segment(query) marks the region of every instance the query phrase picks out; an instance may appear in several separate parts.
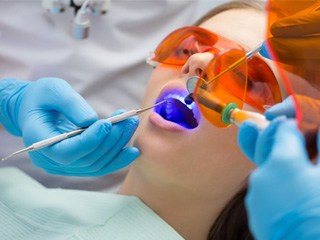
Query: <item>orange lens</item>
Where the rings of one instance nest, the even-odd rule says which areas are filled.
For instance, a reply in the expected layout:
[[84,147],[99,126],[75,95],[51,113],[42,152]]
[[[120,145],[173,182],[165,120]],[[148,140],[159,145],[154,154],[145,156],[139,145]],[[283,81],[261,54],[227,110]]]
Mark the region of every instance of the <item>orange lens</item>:
[[194,92],[195,99],[203,116],[214,125],[221,128],[229,126],[222,121],[222,112],[228,104],[233,103],[237,105],[240,109],[242,108],[247,86],[247,64],[245,60],[239,65],[233,69],[228,71],[215,80],[212,80],[218,75],[244,56],[245,59],[245,52],[237,49],[232,49],[218,54],[210,63],[198,82]]
[[216,53],[227,49],[238,48],[236,49],[242,48],[240,45],[230,40],[213,33],[205,29],[198,27],[193,26],[191,27],[187,27],[181,28],[173,32],[166,37],[159,45],[154,52],[154,56],[152,60],[161,63],[171,65],[181,66],[185,64],[189,57],[196,53],[209,52]]

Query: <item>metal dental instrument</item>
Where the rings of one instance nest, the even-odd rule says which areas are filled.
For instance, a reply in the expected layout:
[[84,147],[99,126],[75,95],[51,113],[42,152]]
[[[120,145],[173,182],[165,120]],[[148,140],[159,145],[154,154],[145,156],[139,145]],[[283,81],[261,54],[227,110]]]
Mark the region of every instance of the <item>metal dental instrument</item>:
[[[83,132],[87,128],[81,128],[76,130],[58,135],[41,141],[35,143],[31,145],[30,146],[15,152],[1,159],[1,161],[4,161],[16,155],[24,152],[33,151],[52,145],[61,141],[79,134]],[[166,102],[166,100],[164,100],[150,107],[145,108],[141,109],[136,109],[128,111],[123,113],[106,119],[107,120],[112,124],[117,123],[148,110],[153,108]]]
[[227,72],[231,70],[232,70],[238,66],[246,60],[250,58],[260,51],[262,48],[262,44],[259,44],[259,45],[249,51],[242,57],[229,66],[223,71],[221,72],[217,75],[211,80],[206,83],[208,84],[214,81],[220,77]]

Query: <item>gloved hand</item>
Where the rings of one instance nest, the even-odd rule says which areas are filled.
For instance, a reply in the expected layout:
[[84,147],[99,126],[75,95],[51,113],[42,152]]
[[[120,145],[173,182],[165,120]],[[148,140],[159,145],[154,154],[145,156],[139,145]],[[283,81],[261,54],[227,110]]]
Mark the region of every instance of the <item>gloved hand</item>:
[[[255,161],[259,167],[250,175],[249,182],[249,186],[245,203],[247,210],[250,228],[255,238],[260,240],[267,239],[300,239],[309,240],[320,239],[320,169],[318,165],[314,165],[309,161],[305,147],[304,138],[297,128],[295,121],[275,121],[271,123],[265,131],[261,133],[257,141]],[[268,151],[265,150],[264,146],[268,146]],[[320,148],[318,140],[318,149]]]
[[270,58],[269,52],[270,48],[274,51],[281,62],[295,66],[291,71],[292,72],[299,75],[315,86],[320,89],[319,79],[320,55],[320,2],[315,0],[301,1],[294,1],[290,2],[290,7],[288,7],[288,1],[280,0],[271,0],[271,11],[274,11],[273,15],[279,14],[279,15],[283,14],[288,17],[280,18],[270,26],[270,31],[273,36],[269,39],[260,53],[264,56]]
[[[316,152],[316,147],[314,144],[317,132],[320,125],[320,101],[306,96],[299,95],[295,95],[295,98],[300,109],[301,109],[303,122],[302,120],[300,124],[300,129],[304,134],[307,144],[309,155],[312,157]],[[250,160],[254,161],[255,154],[256,148],[256,142],[260,131],[256,124],[252,121],[245,121],[240,128],[238,136],[238,143],[242,151]],[[272,120],[281,116],[288,118],[296,118],[296,109],[293,98],[294,97],[290,96],[283,101],[273,106],[266,111],[265,115],[268,120]]]
[[[320,101],[307,96],[299,95],[295,95],[295,98],[300,109],[302,113],[303,121],[305,122],[314,123],[318,125],[320,125]],[[268,109],[265,113],[266,119],[271,120],[279,116],[283,115],[289,118],[295,118],[296,116],[296,109],[293,98],[292,96],[289,96],[282,102],[275,105]]]
[[117,170],[128,165],[137,157],[139,153],[138,149],[130,147],[123,149],[133,134],[138,124],[138,118],[132,118],[112,126],[107,120],[99,120],[96,113],[79,94],[74,91],[68,83],[61,79],[53,78],[46,78],[33,82],[26,82],[10,79],[0,80],[0,97],[1,101],[0,110],[0,121],[5,128],[11,133],[18,136],[22,136],[26,147],[35,142],[78,128],[89,127],[81,134],[62,141],[54,145],[29,153],[29,155],[34,164],[50,173],[62,175],[85,176],[101,176]]

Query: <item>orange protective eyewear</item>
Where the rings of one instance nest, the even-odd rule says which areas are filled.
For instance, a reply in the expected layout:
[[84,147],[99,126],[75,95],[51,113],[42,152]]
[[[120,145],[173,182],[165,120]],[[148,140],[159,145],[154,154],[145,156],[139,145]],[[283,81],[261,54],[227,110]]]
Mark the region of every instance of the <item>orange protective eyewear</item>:
[[245,57],[245,48],[237,43],[203,28],[192,26],[178,29],[167,36],[157,47],[152,57],[147,61],[154,66],[159,63],[174,67],[182,67],[193,54],[198,53],[208,52],[212,53],[214,57],[200,77],[194,92],[194,98],[203,116],[214,125],[218,127],[224,127],[229,126],[222,121],[220,113],[209,108],[203,99],[207,99],[213,100],[223,107],[231,103],[235,103],[240,110],[244,103],[248,104],[261,111],[272,105],[281,101],[281,95],[278,83],[273,73],[269,67],[260,57],[256,55],[224,74],[215,81],[209,81],[227,68],[241,58]]

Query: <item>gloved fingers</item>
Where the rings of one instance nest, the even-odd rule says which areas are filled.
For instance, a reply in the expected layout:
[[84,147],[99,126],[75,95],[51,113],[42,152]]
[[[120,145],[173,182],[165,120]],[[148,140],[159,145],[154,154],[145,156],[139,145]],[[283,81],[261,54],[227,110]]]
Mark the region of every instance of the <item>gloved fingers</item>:
[[118,123],[113,127],[115,128],[123,130],[121,131],[116,131],[119,133],[115,134],[111,133],[106,139],[105,142],[113,142],[112,147],[106,148],[109,151],[105,151],[103,155],[98,164],[94,164],[94,166],[89,166],[92,168],[101,168],[103,164],[104,165],[108,164],[108,162],[111,162],[130,140],[136,129],[138,125],[139,121],[137,117],[132,117],[120,123]]
[[59,164],[67,165],[83,157],[96,150],[100,146],[110,133],[111,125],[108,121],[104,120],[99,120],[90,126],[82,133],[73,137],[66,139],[51,146],[44,148],[40,150],[43,154],[52,159],[56,159]]
[[[320,108],[320,101],[306,96],[300,95],[295,95],[295,99],[297,102],[298,106],[302,112],[303,120],[304,122],[313,123],[319,125],[320,125],[320,114],[318,109]],[[285,115],[288,118],[295,118],[296,108],[293,98],[293,96],[289,96],[282,102],[273,106],[266,111],[265,115],[268,120],[271,120],[279,116]]]
[[127,166],[132,162],[138,157],[140,153],[138,149],[134,147],[128,147],[121,150],[114,159],[101,169],[98,172],[97,171],[95,176],[102,176],[107,174],[118,170],[123,168]]
[[[69,132],[80,127],[75,125],[62,114],[58,112],[54,111],[49,112],[42,110],[32,110],[32,114],[28,114],[28,115],[24,122],[22,126],[24,138],[27,133],[34,136],[28,138],[28,145],[46,138],[54,134],[59,134],[65,132]],[[28,130],[32,130],[29,133]]]
[[[100,120],[92,125],[81,134],[62,141],[54,145],[38,150],[49,158],[57,160],[57,163],[67,166],[68,165],[73,166],[79,164],[79,168],[83,163],[87,166],[93,164],[94,161],[99,158],[115,146],[118,141],[120,146],[124,146],[131,137],[138,124],[138,118],[131,118],[129,119],[118,123],[111,127],[111,124],[105,120]],[[26,145],[30,145],[34,142],[41,140],[60,134],[59,132],[54,132],[56,129],[50,129],[51,125],[45,127],[36,129],[42,129],[40,134],[42,134],[46,137],[34,139],[28,139]],[[39,134],[34,134],[26,132],[26,135],[36,137]],[[121,139],[124,130],[126,131],[126,138]],[[115,113],[118,114],[124,112],[120,110]],[[47,119],[45,118],[42,122],[46,123]],[[43,123],[39,122],[38,127]],[[25,130],[32,129],[28,127]]]
[[250,160],[254,162],[255,152],[256,143],[259,133],[259,129],[256,123],[252,120],[246,120],[241,126],[239,130],[238,139],[238,143],[242,151]]
[[[260,190],[260,185],[261,181],[263,183],[260,179],[264,179],[259,177],[261,173],[263,174],[259,168],[257,168],[249,175],[247,192],[245,198],[245,204],[246,210],[248,217],[248,225],[251,227],[251,226],[255,226],[257,220],[253,218],[258,215],[258,216],[265,217],[265,214],[264,210],[266,210],[262,207],[256,208],[257,204],[259,204],[259,197],[262,199],[266,199],[264,195],[268,192],[261,191],[261,194],[259,191],[259,195],[258,197],[255,193]],[[251,228],[251,230],[255,237],[256,235],[255,228]],[[262,218],[265,219],[269,219],[267,218]]]
[[89,167],[81,169],[73,169],[69,170],[69,168],[67,171],[75,176],[103,176],[116,171],[127,166],[128,165],[139,156],[139,150],[136,148],[132,147],[128,147],[118,151],[116,155],[110,159],[110,156],[107,154],[100,159],[99,160]]
[[97,168],[98,169],[105,165],[113,159],[130,140],[138,125],[138,117],[133,117],[121,122],[117,123],[113,125],[110,132],[99,147],[98,147],[92,152],[87,155],[68,164],[64,165],[66,167],[73,170],[80,169],[79,171],[83,171],[82,168],[87,168],[87,171],[91,171],[95,172]]
[[273,137],[273,143],[270,149],[270,153],[268,159],[269,166],[273,169],[276,169],[283,173],[283,168],[290,172],[298,171],[302,171],[303,167],[310,167],[311,165],[310,161],[309,161],[305,145],[305,141],[303,136],[299,130],[295,121],[290,120],[284,122],[279,125],[277,130]]
[[110,116],[111,117],[122,114],[123,113],[128,111],[125,109],[118,109],[114,111]]
[[[310,164],[306,159],[307,157],[304,147],[304,140],[296,125],[296,122],[292,120],[284,121],[278,121],[274,120],[269,126],[261,135],[257,144],[261,144],[263,146],[258,150],[260,151],[264,149],[270,153],[264,155],[264,164],[255,169],[251,174],[249,178],[249,187],[246,199],[246,206],[249,208],[253,206],[258,206],[259,202],[255,198],[266,199],[273,191],[274,195],[278,197],[282,194],[277,193],[279,184],[286,185],[287,183],[282,180],[294,179],[304,171],[304,163]],[[264,208],[258,208],[263,212],[264,212]],[[259,191],[259,195],[253,193]]]
[[[89,168],[91,169],[86,168],[72,169],[65,167],[57,167],[51,165],[43,169],[47,172],[51,174],[69,176],[79,176],[86,177],[99,176],[103,176],[116,171],[123,168],[127,166],[139,156],[139,150],[136,148],[132,147],[128,147],[121,150],[117,155],[112,161],[107,163],[107,164],[97,168]],[[102,164],[105,161],[101,161]]]
[[255,148],[255,153],[254,162],[258,165],[260,166],[265,163],[265,162],[268,158],[271,150],[274,144],[275,144],[274,140],[274,136],[279,126],[285,119],[285,117],[280,117],[272,121],[266,129],[260,133],[259,137],[257,140]]
[[65,167],[65,165],[59,163],[47,157],[38,151],[33,151],[35,152],[29,152],[29,156],[32,161],[33,164],[38,167],[44,170],[48,173],[52,174],[70,176],[79,176],[76,174],[72,173],[69,168]]
[[33,151],[28,153],[31,160],[34,165],[40,168],[45,170],[48,169],[58,169],[62,167],[60,164],[49,158],[44,155],[38,151]]
[[[61,159],[55,158],[58,162],[54,163],[49,159],[42,156],[40,157],[45,161],[39,161],[35,160],[34,164],[40,167],[45,169],[47,172],[61,175],[84,176],[96,176],[100,170],[100,169],[104,168],[103,173],[106,173],[106,167],[109,163],[113,162],[123,147],[125,146],[132,136],[138,124],[138,118],[134,117],[118,123],[113,126],[110,132],[103,142],[99,147],[89,154],[81,158],[71,162],[70,157],[68,161]],[[128,161],[132,161],[130,156],[124,155],[128,157]],[[108,172],[113,172],[113,169],[109,169]],[[129,150],[126,150],[122,155],[126,153]],[[136,158],[136,155],[133,157]]]
[[[107,170],[105,169],[111,167],[108,171],[114,171],[112,166],[114,165],[113,162],[117,161],[118,157],[118,155],[122,152],[124,147],[128,142],[131,138],[136,128],[136,125],[137,119],[128,119],[129,121],[122,134],[120,140],[116,142],[112,149],[111,149],[107,152],[97,161],[92,165],[87,168],[89,168],[94,172],[100,172],[102,171],[100,169],[104,168],[105,170],[103,172]],[[130,157],[126,155],[125,154],[125,153],[129,151],[130,154],[129,150],[125,150],[127,151],[124,151],[124,156]],[[136,155],[133,156],[137,157]],[[133,152],[136,153],[136,151]]]
[[[54,112],[50,114],[46,113],[41,110],[40,111],[36,110],[26,119],[22,128],[22,136],[25,146],[29,146],[37,142],[59,135],[64,132],[68,132],[75,129],[77,128],[70,122],[63,121],[63,123],[55,117],[60,113]],[[45,155],[50,153],[50,148],[49,147],[38,150],[37,151]],[[57,159],[56,152],[52,152],[53,159]]]
[[290,95],[289,97],[288,97],[280,103],[277,104],[266,110],[265,115],[268,120],[272,120],[280,116],[285,116],[288,118],[295,118],[296,112],[296,111],[293,99]]
[[45,79],[40,79],[33,84],[39,84],[39,94],[44,95],[39,105],[45,109],[51,110],[55,110],[62,113],[70,120],[76,125],[80,127],[86,127],[98,120],[97,114],[87,102],[65,81],[61,79],[55,78],[43,78]]
[[320,23],[320,4],[317,3],[304,10],[290,16],[281,19],[277,21],[271,26],[270,30],[273,35],[277,37],[302,37],[306,35],[316,34],[320,32],[319,21]]
[[[114,141],[113,139],[115,135],[111,134],[107,137],[106,141],[110,140],[109,139],[115,143],[111,149],[107,152],[106,151],[105,155],[108,154],[108,156],[112,159],[130,140],[138,126],[139,122],[139,121],[138,117],[132,117],[122,122],[114,124],[114,128],[121,129],[121,135],[119,139],[119,140]],[[120,136],[120,132],[118,129],[119,134]]]
[[[133,151],[134,155],[133,157],[129,157],[130,150],[122,151],[121,149],[125,146],[132,136],[138,125],[138,117],[134,117],[118,123],[111,127],[110,123],[105,120],[100,120],[93,124],[80,135],[67,139],[49,147],[48,147],[29,154],[35,165],[44,169],[49,173],[64,175],[81,176],[89,176],[98,175],[100,170],[104,168],[103,173],[115,171],[112,169],[106,170],[108,164],[119,158],[118,156],[125,156],[129,159],[122,164],[127,164],[137,156],[136,151]],[[113,114],[123,113],[122,109]],[[107,126],[107,132],[104,128]],[[124,166],[120,164],[119,166]]]

